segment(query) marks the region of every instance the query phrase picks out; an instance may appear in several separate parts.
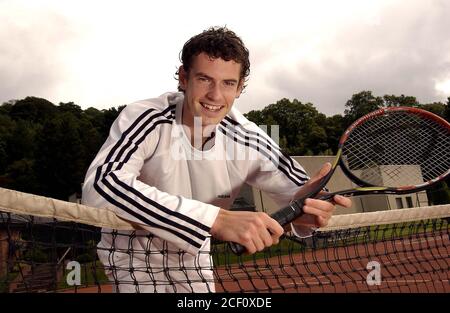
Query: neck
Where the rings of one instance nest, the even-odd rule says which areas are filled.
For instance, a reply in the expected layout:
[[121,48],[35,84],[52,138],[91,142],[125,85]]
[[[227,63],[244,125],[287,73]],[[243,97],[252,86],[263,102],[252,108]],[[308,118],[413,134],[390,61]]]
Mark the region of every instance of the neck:
[[215,129],[215,125],[203,125],[202,122],[201,117],[194,118],[189,112],[185,112],[186,105],[185,107],[184,105],[182,113],[182,124],[184,129],[190,140],[192,146],[201,151],[204,144],[212,135]]

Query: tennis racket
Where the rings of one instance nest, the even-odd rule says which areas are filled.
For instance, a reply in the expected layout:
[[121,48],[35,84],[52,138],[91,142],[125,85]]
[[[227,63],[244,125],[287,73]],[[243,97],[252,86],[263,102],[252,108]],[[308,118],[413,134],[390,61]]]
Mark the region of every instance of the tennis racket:
[[[303,198],[294,200],[286,207],[270,215],[283,226],[291,222],[303,214],[303,202],[308,198],[316,198],[329,201],[335,195],[352,196],[372,194],[405,194],[418,192],[428,188],[446,179],[450,174],[450,124],[439,116],[421,109],[409,107],[391,107],[380,109],[363,116],[350,125],[341,137],[339,143],[336,158],[329,173],[319,181],[313,189]],[[360,187],[325,194],[317,197],[333,175],[338,165],[347,177]],[[235,254],[239,255],[245,252],[245,247],[236,243],[230,243],[230,248]]]

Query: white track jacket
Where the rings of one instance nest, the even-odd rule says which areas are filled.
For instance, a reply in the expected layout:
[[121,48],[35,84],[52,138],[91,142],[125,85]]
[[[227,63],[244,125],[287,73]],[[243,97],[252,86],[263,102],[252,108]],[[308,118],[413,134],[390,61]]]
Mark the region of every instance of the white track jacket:
[[204,144],[203,151],[193,148],[181,124],[182,118],[183,93],[165,93],[157,98],[140,101],[126,106],[112,125],[109,136],[90,166],[83,187],[82,203],[95,207],[107,207],[115,211],[118,216],[139,226],[141,230],[111,234],[111,230],[105,230],[98,246],[100,260],[111,269],[108,274],[116,283],[116,290],[124,292],[197,292],[214,291],[211,260],[208,253],[199,253],[210,249],[210,229],[218,213],[219,208],[230,209],[244,182],[268,193],[280,207],[287,205],[295,193],[309,178],[302,167],[294,160],[281,152],[277,144],[263,131],[234,108],[229,113],[215,128],[210,139]]

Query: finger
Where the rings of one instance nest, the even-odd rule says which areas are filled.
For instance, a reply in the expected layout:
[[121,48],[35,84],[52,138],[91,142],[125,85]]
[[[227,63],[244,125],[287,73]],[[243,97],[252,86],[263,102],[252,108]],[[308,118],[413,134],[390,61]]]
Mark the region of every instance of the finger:
[[317,216],[316,221],[316,226],[320,227],[324,227],[327,226],[330,218],[325,218],[321,216]]
[[298,190],[294,196],[294,199],[304,198],[307,194],[313,191],[317,190],[320,185],[322,179],[330,172],[331,168],[331,163],[327,162],[322,167],[315,175],[311,178]]
[[268,230],[268,232],[269,238],[266,238],[266,247],[276,244],[279,242],[279,238],[282,234],[283,236],[284,231],[283,227],[274,219],[267,215],[267,217],[268,217],[266,226]]
[[268,222],[271,222],[270,217],[265,214],[263,218],[263,223],[256,229],[257,233],[254,240],[256,246],[258,250],[259,251],[263,250],[266,247],[268,247],[272,245],[273,241],[271,232],[267,225]]
[[305,200],[304,205],[307,206],[314,207],[321,210],[329,212],[333,212],[335,210],[335,206],[334,204],[327,201],[316,199],[309,198]]
[[318,181],[327,175],[331,169],[332,166],[331,163],[327,162],[323,164],[321,168],[307,183],[311,184],[317,181]]
[[309,206],[304,206],[303,209],[305,213],[317,216],[317,217],[330,218],[332,214],[332,211],[323,210],[315,207]]
[[325,196],[329,194],[330,194],[330,192],[324,190],[320,191],[318,194],[317,192],[316,198],[322,198],[320,197]]
[[263,248],[269,247],[273,245],[273,235],[268,231],[267,231],[262,235],[262,239],[264,246]]
[[265,242],[266,239],[259,236],[255,236],[253,239],[253,243],[256,248],[257,251],[261,251],[266,247]]
[[340,195],[336,195],[333,197],[333,201],[338,205],[342,206],[346,208],[350,208],[352,205],[352,200],[349,198]]
[[252,231],[250,226],[248,230],[243,233],[238,237],[238,240],[234,241],[245,247],[247,254],[253,254],[256,252],[261,250],[261,249],[264,245],[262,241],[259,237],[259,233],[256,231]]
[[254,244],[255,242],[256,251],[262,251],[266,248],[266,244],[265,244],[264,240],[263,240],[260,238],[256,239],[255,238]]
[[270,230],[269,236],[270,236],[265,243],[266,243],[266,247],[271,247],[269,246],[275,245],[279,243],[279,239],[284,232],[284,230],[285,229],[281,228],[281,232],[277,227],[277,230]]
[[256,246],[254,245],[253,241],[251,242],[249,242],[245,244],[241,244],[245,247],[246,251],[246,254],[250,254],[248,255],[254,254],[257,250]]
[[270,232],[272,236],[279,237],[282,235],[283,235],[284,231],[283,227],[275,220],[271,218],[270,219],[269,224],[267,224],[267,227]]
[[277,245],[279,242],[279,238],[281,237],[272,235],[272,244],[270,245]]
[[239,244],[243,246],[244,246],[247,254],[252,254],[256,252],[257,251],[257,247],[255,245],[255,241],[253,237],[248,233],[238,237],[238,239],[234,241]]

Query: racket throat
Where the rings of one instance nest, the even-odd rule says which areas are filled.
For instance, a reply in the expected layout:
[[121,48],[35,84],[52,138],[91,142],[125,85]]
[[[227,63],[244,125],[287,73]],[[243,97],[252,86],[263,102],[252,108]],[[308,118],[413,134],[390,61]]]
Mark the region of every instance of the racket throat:
[[375,187],[361,187],[353,189],[349,189],[335,192],[328,193],[320,196],[318,199],[323,200],[328,200],[332,199],[335,195],[340,195],[349,197],[365,195],[376,194],[392,194],[396,193],[398,194],[399,192],[392,188],[386,187],[378,187],[373,186]]

